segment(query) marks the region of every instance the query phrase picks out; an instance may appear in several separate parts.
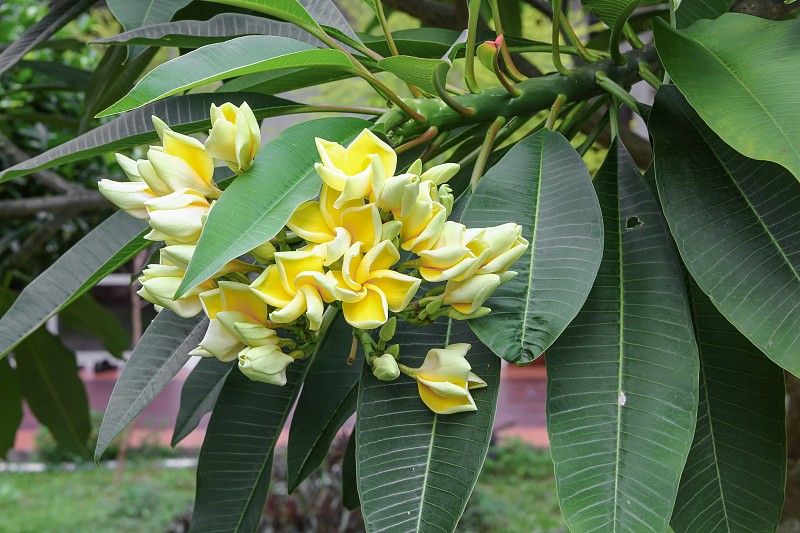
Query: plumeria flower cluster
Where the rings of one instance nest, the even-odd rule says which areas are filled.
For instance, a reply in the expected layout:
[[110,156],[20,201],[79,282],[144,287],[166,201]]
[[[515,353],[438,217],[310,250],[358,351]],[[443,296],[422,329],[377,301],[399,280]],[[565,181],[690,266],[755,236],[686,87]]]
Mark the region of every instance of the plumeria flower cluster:
[[212,128],[205,142],[175,132],[154,116],[153,120],[163,146],[150,148],[145,159],[135,161],[118,154],[118,161],[131,182],[100,181],[100,189],[112,202],[135,216],[148,220],[152,229],[146,238],[164,243],[158,264],[149,265],[140,278],[142,297],[185,318],[204,313],[210,321],[206,334],[192,354],[238,362],[240,370],[252,379],[278,385],[286,384],[286,367],[315,351],[326,326],[326,310],[339,308],[354,331],[354,348],[359,340],[375,377],[388,382],[404,374],[416,380],[422,401],[435,412],[444,414],[476,410],[470,390],[487,385],[472,371],[467,359],[468,343],[430,350],[419,369],[400,364],[401,345],[389,343],[394,336],[398,319],[423,327],[439,318],[472,319],[491,312],[484,304],[499,285],[516,274],[508,270],[529,246],[514,223],[475,229],[448,219],[455,199],[447,183],[459,170],[458,164],[441,164],[425,170],[419,159],[400,174],[395,150],[367,129],[347,146],[317,138],[316,143],[321,162],[315,165],[322,182],[319,198],[300,204],[277,236],[249,253],[256,263],[235,259],[208,280],[176,299],[176,291],[183,278],[210,209],[221,193],[212,180],[216,158],[238,174],[249,169],[260,146],[258,122],[246,103],[238,107],[229,103],[211,108]]

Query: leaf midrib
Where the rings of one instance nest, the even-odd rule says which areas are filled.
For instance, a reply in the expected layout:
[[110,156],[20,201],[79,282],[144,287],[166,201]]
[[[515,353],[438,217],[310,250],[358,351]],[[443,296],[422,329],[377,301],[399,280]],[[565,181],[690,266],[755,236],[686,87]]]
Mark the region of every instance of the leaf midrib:
[[613,514],[612,518],[613,532],[617,532],[617,512],[619,505],[619,476],[622,418],[621,396],[624,392],[622,387],[623,377],[624,351],[624,319],[625,315],[624,280],[624,272],[625,266],[624,259],[622,221],[622,208],[619,190],[619,162],[617,159],[617,178],[614,184],[617,201],[617,213],[616,228],[618,239],[619,277],[619,295],[620,301],[619,318],[618,386],[617,391],[617,419],[615,443],[614,501]]

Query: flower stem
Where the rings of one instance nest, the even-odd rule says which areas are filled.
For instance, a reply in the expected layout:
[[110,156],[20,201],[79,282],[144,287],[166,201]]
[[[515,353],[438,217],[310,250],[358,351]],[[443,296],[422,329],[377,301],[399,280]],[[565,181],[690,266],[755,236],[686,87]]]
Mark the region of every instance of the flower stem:
[[562,64],[559,51],[560,41],[560,35],[559,31],[560,21],[562,14],[561,5],[562,7],[562,0],[553,0],[552,40],[552,61],[557,70],[563,75],[569,75],[569,70]]
[[424,133],[418,137],[399,146],[394,149],[395,152],[399,154],[424,143],[432,139],[436,136],[438,132],[438,128],[435,126],[433,126]]
[[498,116],[494,121],[489,128],[477,158],[470,181],[470,187],[474,190],[478,183],[481,177],[499,129],[505,124],[506,120],[503,116]]
[[567,97],[563,94],[559,94],[556,100],[551,108],[547,121],[545,124],[545,128],[552,130],[554,126],[559,114],[562,107],[567,101]]
[[466,46],[465,69],[465,81],[468,88],[472,93],[476,93],[480,92],[480,88],[477,83],[475,75],[475,56],[477,27],[478,23],[481,0],[469,0],[468,8],[469,12]]

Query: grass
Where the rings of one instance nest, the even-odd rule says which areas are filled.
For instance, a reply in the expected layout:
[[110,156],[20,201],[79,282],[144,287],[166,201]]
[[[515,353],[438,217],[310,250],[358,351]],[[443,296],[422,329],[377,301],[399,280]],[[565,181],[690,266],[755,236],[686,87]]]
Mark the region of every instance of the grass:
[[[194,496],[195,472],[193,468],[179,469],[160,468],[155,462],[140,460],[128,464],[120,484],[114,484],[115,471],[86,464],[74,471],[52,470],[40,473],[0,473],[0,533],[78,533],[89,531],[96,533],[154,533],[167,532],[178,517],[185,516],[190,512]],[[552,463],[548,451],[533,448],[524,442],[511,440],[491,449],[484,469],[458,529],[458,533],[554,533],[567,531],[557,503]],[[299,497],[290,505],[304,507],[304,498]],[[319,507],[312,497],[305,504]],[[321,512],[301,509],[294,512]]]
[[129,463],[119,486],[114,483],[115,471],[86,464],[75,471],[56,470],[39,473],[0,473],[0,533],[77,533],[90,531],[94,533],[153,533],[166,532],[176,515],[190,511],[194,496],[195,474],[194,469],[173,469],[159,468],[152,462],[137,464]]

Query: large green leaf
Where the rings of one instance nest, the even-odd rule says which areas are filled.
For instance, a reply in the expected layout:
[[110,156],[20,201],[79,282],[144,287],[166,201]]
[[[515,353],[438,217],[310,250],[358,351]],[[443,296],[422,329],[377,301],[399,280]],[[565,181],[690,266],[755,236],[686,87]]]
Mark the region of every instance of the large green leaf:
[[239,77],[223,84],[216,92],[223,93],[237,94],[241,91],[249,91],[271,95],[355,77],[354,73],[341,70],[337,68],[323,67],[300,69],[292,69],[277,71],[262,72]]
[[713,21],[699,20],[688,29],[676,31],[661,21],[654,29],[657,49],[663,64],[672,79],[701,118],[723,141],[740,153],[750,158],[775,162],[787,168],[800,180],[800,106],[796,105],[797,88],[800,84],[800,56],[797,37],[800,32],[800,20],[770,21],[735,13],[727,13]]
[[3,415],[0,419],[0,457],[4,458],[9,450],[14,447],[16,432],[21,423],[23,415],[22,406],[22,398],[17,379],[16,372],[11,367],[7,359],[0,359],[0,383],[2,383],[2,387],[0,387],[0,404],[2,408]]
[[91,429],[88,398],[83,383],[79,377],[75,355],[64,346],[59,339],[43,328],[31,335],[15,349],[15,358],[20,388],[29,407],[38,420],[50,430],[54,438],[63,449],[80,456],[86,456],[89,434]]
[[197,347],[208,327],[208,321],[204,314],[188,319],[180,317],[168,310],[162,310],[150,324],[126,363],[120,376],[115,385],[98,435],[95,452],[95,461],[98,461],[107,448],[118,436],[168,384],[189,359],[189,351]]
[[251,35],[209,45],[178,57],[153,69],[121,100],[102,112],[97,116],[106,116],[137,108],[160,99],[201,85],[250,73],[294,68],[313,67],[338,68],[345,71],[354,71],[353,65],[342,51],[327,49],[317,49],[306,43],[283,37]]
[[[193,0],[140,0],[136,1],[124,0],[107,0],[107,6],[116,19],[120,22],[125,30],[130,30],[154,24],[169,22],[177,12],[188,5]],[[144,51],[144,47],[130,46],[128,50],[128,58],[133,59]]]
[[326,118],[305,122],[286,129],[273,141],[264,146],[255,159],[251,168],[234,181],[216,203],[208,218],[178,293],[179,295],[210,277],[226,263],[274,237],[301,203],[318,195],[322,182],[314,168],[314,163],[319,160],[315,142],[316,137],[338,142],[349,141],[364,129],[371,126],[370,122],[355,118]]
[[[439,28],[414,28],[392,32],[392,37],[401,55],[412,56],[422,58],[439,58],[446,54],[451,47],[460,36],[462,32]],[[389,57],[391,53],[385,36],[362,35],[361,39],[367,46],[382,55]]]
[[612,30],[618,26],[622,25],[631,15],[636,8],[642,5],[658,4],[661,0],[582,0],[582,4],[586,7],[590,8],[594,14]]
[[228,375],[234,367],[234,363],[220,361],[213,358],[201,358],[184,383],[181,394],[180,405],[171,442],[173,447],[194,430],[205,414],[211,412],[216,402]]
[[520,141],[482,178],[467,205],[460,221],[469,227],[486,227],[513,221],[523,227],[523,235],[530,243],[528,250],[510,269],[519,273],[514,279],[500,286],[486,304],[493,311],[488,316],[469,322],[478,337],[502,358],[515,363],[529,363],[543,353],[556,339],[580,310],[588,295],[597,274],[603,252],[603,222],[599,204],[586,167],[581,157],[564,137],[553,131],[544,129]]
[[255,531],[261,517],[269,485],[273,452],[283,426],[299,391],[309,363],[300,359],[287,367],[287,384],[281,387],[250,380],[235,368],[229,375],[215,405],[200,454],[197,472],[197,487],[191,532],[246,532]]
[[658,93],[649,124],[650,133],[654,140],[656,180],[665,215],[685,264],[700,287],[729,321],[772,360],[796,375],[800,375],[800,238],[800,183],[786,170],[776,164],[748,159],[724,143],[702,121],[674,87],[664,86]]
[[686,28],[696,21],[703,19],[714,19],[730,10],[733,0],[682,0],[678,9],[675,14],[676,24],[678,29]]
[[288,478],[287,487],[289,492],[293,492],[297,486],[317,469],[325,458],[338,431],[355,410],[363,356],[361,350],[357,360],[351,364],[347,362],[353,338],[352,327],[340,315],[328,333],[304,381],[303,389],[294,412],[288,440],[287,461]]
[[780,521],[786,478],[785,392],[783,371],[768,359],[730,324],[716,309],[707,296],[693,282],[689,291],[694,327],[700,355],[700,396],[697,425],[693,444],[684,469],[671,523],[676,533],[711,532],[751,533],[776,531]]
[[447,75],[454,59],[465,43],[467,38],[467,32],[465,29],[440,59],[428,59],[405,55],[391,56],[378,62],[378,67],[394,74],[403,81],[417,86],[427,92],[436,94],[436,84],[443,88],[445,84]]
[[29,51],[46,40],[67,23],[92,5],[95,0],[75,0],[63,3],[56,8],[51,10],[47,15],[31,27],[22,35],[0,53],[0,75],[16,63]]
[[341,469],[342,503],[345,508],[349,510],[353,510],[360,507],[360,503],[357,486],[356,444],[355,440],[356,434],[355,428],[350,434],[342,461]]
[[605,238],[603,259],[598,276],[584,307],[547,354],[548,391],[547,422],[559,498],[565,520],[572,531],[665,531],[673,508],[681,474],[694,434],[698,396],[698,358],[681,270],[657,202],[623,145],[615,141],[594,180],[604,217]]
[[114,357],[122,358],[123,352],[128,349],[131,343],[131,336],[123,326],[116,314],[99,304],[88,292],[76,299],[59,313],[59,324],[93,336],[101,340],[105,349]]
[[0,359],[50,318],[110,273],[117,269],[150,243],[143,238],[145,223],[120,211],[108,218],[63,255],[50,267],[26,287],[7,312],[0,319]]
[[417,384],[405,375],[391,383],[376,380],[366,365],[362,375],[359,396],[356,442],[358,485],[362,511],[368,532],[387,531],[434,531],[453,532],[476,482],[489,446],[498,394],[501,361],[472,334],[467,324],[460,322],[440,321],[431,326],[422,327],[405,323],[399,324],[395,341],[401,345],[400,362],[412,367],[419,367],[429,349],[462,342],[473,344],[467,356],[473,371],[487,382],[487,388],[472,390],[478,411],[438,416],[420,401]]
[[290,22],[315,34],[319,35],[323,28],[331,35],[345,42],[359,42],[358,38],[332,0],[208,0],[214,2],[248,9]]
[[314,106],[307,106],[277,97],[253,93],[219,95],[206,93],[175,96],[137,109],[41,154],[0,172],[0,183],[44,169],[114,151],[118,151],[153,142],[158,142],[158,138],[151,120],[152,115],[160,117],[176,131],[186,134],[210,129],[209,110],[211,103],[219,105],[228,101],[238,105],[247,100],[257,119],[312,110]]
[[322,44],[319,40],[297,26],[284,22],[249,15],[234,13],[224,13],[215,16],[208,20],[183,20],[147,26],[95,41],[96,44],[106,44],[110,45],[131,44],[154,46],[168,46],[193,48],[224,41],[247,35],[275,35],[290,38],[316,46]]

